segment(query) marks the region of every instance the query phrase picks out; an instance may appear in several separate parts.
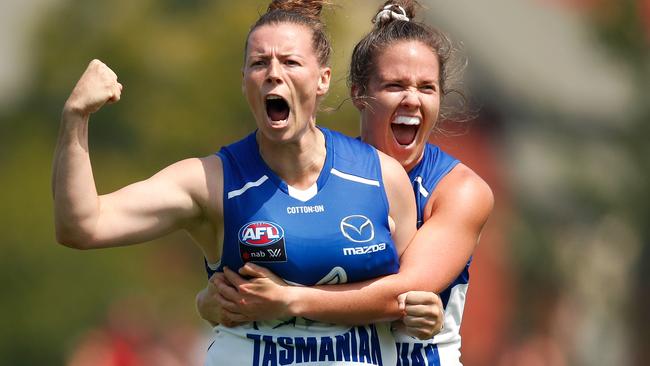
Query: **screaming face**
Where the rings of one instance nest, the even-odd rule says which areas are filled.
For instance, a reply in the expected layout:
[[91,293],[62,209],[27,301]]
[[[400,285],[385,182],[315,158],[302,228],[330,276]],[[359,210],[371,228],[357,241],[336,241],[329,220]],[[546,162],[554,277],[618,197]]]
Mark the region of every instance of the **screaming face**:
[[330,69],[320,65],[312,45],[311,30],[304,26],[291,23],[279,23],[260,26],[250,33],[246,53],[246,62],[243,69],[243,90],[255,118],[261,137],[274,141],[293,141],[303,135],[306,130],[315,125],[315,117],[319,98],[327,92],[329,85]]
[[354,102],[361,112],[361,134],[363,140],[396,159],[408,172],[420,161],[426,143],[438,117],[440,102],[439,79],[439,65],[437,56],[429,47],[418,41],[402,41],[391,45],[376,57],[374,73],[370,76],[366,90],[365,102]]

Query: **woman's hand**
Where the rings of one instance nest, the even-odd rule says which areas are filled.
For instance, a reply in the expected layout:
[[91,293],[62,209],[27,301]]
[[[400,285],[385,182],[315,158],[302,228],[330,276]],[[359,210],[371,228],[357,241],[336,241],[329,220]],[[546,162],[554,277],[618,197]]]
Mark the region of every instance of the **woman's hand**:
[[399,295],[398,300],[400,308],[404,310],[404,315],[402,319],[393,323],[393,327],[398,329],[412,336],[422,340],[430,339],[442,330],[444,321],[444,314],[442,302],[439,296],[432,292],[414,291],[410,291]]
[[196,301],[197,310],[202,318],[213,325],[221,324],[227,327],[232,327],[252,321],[241,314],[235,313],[222,308],[222,304],[226,302],[216,289],[220,286],[230,286],[222,273],[215,273],[209,280],[207,286],[202,291],[197,294]]
[[260,321],[275,319],[290,316],[290,308],[292,296],[291,286],[267,269],[251,263],[246,263],[237,273],[224,267],[223,279],[220,275],[214,283],[219,296],[217,299],[223,311],[227,312],[229,320],[244,319]]
[[118,81],[117,75],[105,64],[97,59],[91,61],[75,86],[64,107],[64,111],[75,112],[85,116],[98,111],[103,105],[119,102],[123,86]]

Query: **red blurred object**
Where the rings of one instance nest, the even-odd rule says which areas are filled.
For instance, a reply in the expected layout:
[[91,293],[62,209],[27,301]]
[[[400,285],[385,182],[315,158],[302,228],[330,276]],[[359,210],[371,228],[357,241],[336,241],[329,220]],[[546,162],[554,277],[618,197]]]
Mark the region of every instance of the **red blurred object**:
[[[484,229],[470,268],[470,282],[461,330],[462,338],[462,346],[461,351],[463,364],[467,366],[495,365],[505,350],[508,339],[516,285],[510,264],[510,246],[507,240],[508,216],[510,212],[509,196],[502,172],[502,166],[497,153],[496,145],[488,131],[480,128],[472,128],[467,132],[451,132],[449,137],[435,136],[431,141],[475,171],[490,185],[495,197],[495,208]],[[472,122],[473,127],[482,127],[481,121]]]

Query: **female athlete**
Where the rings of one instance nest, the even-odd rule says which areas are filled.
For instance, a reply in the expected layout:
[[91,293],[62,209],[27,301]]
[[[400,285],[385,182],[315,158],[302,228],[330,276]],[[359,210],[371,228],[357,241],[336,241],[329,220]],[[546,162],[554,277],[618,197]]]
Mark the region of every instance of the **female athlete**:
[[254,278],[248,281],[231,271],[213,277],[211,283],[197,298],[199,311],[207,320],[229,324],[254,320],[279,314],[301,316],[317,320],[351,324],[366,323],[383,319],[394,319],[400,316],[396,298],[404,289],[400,279],[410,275],[425,282],[417,286],[440,292],[446,315],[442,332],[431,339],[431,322],[441,319],[436,311],[431,312],[432,299],[424,301],[426,293],[411,293],[413,299],[407,301],[407,315],[403,320],[412,333],[428,340],[420,341],[399,330],[395,332],[400,365],[423,364],[426,358],[429,364],[460,365],[460,326],[469,276],[468,270],[471,256],[482,228],[493,206],[493,196],[485,182],[467,167],[427,142],[438,118],[441,98],[448,93],[449,59],[452,48],[445,34],[413,20],[415,2],[406,0],[387,1],[375,18],[375,28],[355,46],[350,69],[350,82],[353,101],[361,114],[361,138],[366,142],[397,159],[409,174],[416,197],[419,231],[401,260],[400,274],[362,283],[312,288],[282,286],[282,282],[267,270],[250,264],[241,269],[240,274]]
[[[74,88],[64,107],[53,167],[53,185],[57,241],[65,245],[80,249],[102,248],[140,243],[177,230],[186,230],[202,250],[210,263],[219,263],[218,271],[227,267],[237,269],[246,263],[257,262],[289,281],[304,285],[362,281],[397,272],[399,257],[416,231],[415,203],[407,176],[397,161],[364,143],[316,126],[315,117],[319,102],[329,88],[330,70],[327,66],[330,48],[319,18],[323,2],[312,0],[275,0],[251,29],[246,41],[242,88],[256,122],[257,130],[240,141],[223,148],[213,156],[182,160],[162,170],[150,178],[105,195],[98,195],[90,162],[87,133],[90,115],[106,104],[120,101],[122,87],[113,71],[99,60],[92,61]],[[270,320],[229,328],[219,327],[217,340],[208,352],[206,365],[227,364],[241,365],[310,363],[315,365],[342,362],[364,365],[391,363],[396,359],[394,344],[386,324],[360,325],[352,328],[281,316]],[[377,248],[360,256],[356,254],[359,245]]]

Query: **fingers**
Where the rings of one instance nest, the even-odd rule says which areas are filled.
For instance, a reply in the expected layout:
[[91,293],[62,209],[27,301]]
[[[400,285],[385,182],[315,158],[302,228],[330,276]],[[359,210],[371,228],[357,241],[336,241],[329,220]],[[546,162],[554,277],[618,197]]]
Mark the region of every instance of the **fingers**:
[[419,305],[430,305],[434,304],[441,303],[441,301],[438,295],[432,292],[418,291],[410,291],[406,293],[406,297],[405,302],[408,306],[410,304]]
[[217,293],[213,295],[213,299],[216,300],[216,304],[223,310],[221,311],[228,311],[234,313],[240,313],[239,308],[237,304],[237,302],[231,300],[225,296],[218,292]]
[[403,293],[399,295],[397,299],[398,303],[398,306],[399,310],[403,312],[405,310],[407,295],[408,297],[408,291],[407,293]]
[[217,293],[225,300],[231,303],[236,304],[240,304],[242,301],[242,297],[237,290],[237,289],[230,285],[224,281],[219,280],[219,278],[216,278],[215,281],[211,281],[216,288]]
[[432,318],[436,319],[440,317],[441,310],[437,305],[432,304],[430,305],[406,305],[405,310],[406,315],[416,317],[423,317]]
[[402,322],[408,327],[418,327],[429,328],[434,329],[437,324],[438,319],[408,315],[407,315],[402,318]]
[[433,336],[441,331],[443,325],[443,321],[442,317],[426,317],[407,315],[402,318],[406,333],[423,340],[432,338]]
[[268,278],[273,274],[269,270],[264,267],[259,266],[250,262],[249,262],[242,266],[239,270],[239,275],[246,276],[258,278]]
[[233,286],[233,284],[228,280],[223,272],[216,272],[210,277],[209,282],[216,286],[219,283],[223,283],[229,286]]
[[105,104],[115,103],[120,100],[123,87],[118,81],[117,75],[107,65],[97,59],[91,61],[76,85],[66,103],[66,110],[85,115],[95,113]]
[[230,269],[226,267],[224,267],[224,271],[223,272],[225,277],[228,281],[231,284],[236,287],[240,286],[247,282],[245,279],[235,272]]
[[252,321],[245,316],[241,314],[233,313],[226,310],[222,310],[220,319],[219,323],[227,327],[232,327],[240,325]]
[[122,86],[120,83],[116,82],[114,83],[116,84],[111,87],[111,93],[107,101],[107,104],[112,104],[117,102],[121,99]]
[[420,339],[429,339],[441,331],[444,321],[444,313],[441,299],[437,294],[430,292],[412,291],[399,296],[406,295],[404,299],[405,305],[405,315],[402,319],[405,329],[407,333]]

